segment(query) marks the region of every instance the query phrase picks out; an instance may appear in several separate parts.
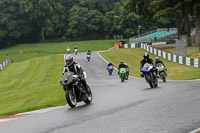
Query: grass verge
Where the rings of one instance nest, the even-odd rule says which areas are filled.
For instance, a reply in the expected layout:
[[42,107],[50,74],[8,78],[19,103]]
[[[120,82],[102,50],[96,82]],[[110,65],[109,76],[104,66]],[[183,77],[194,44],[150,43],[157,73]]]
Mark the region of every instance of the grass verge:
[[2,62],[8,59],[13,59],[15,63],[16,62],[19,62],[43,56],[51,55],[53,54],[66,53],[66,48],[70,46],[71,52],[74,52],[74,46],[77,46],[78,48],[78,52],[86,52],[89,48],[91,51],[95,51],[104,50],[114,46],[114,41],[112,40],[92,40],[90,41],[82,41],[72,42],[54,43],[50,43],[32,44],[22,44],[18,45],[8,48],[0,50],[0,62]]
[[[118,67],[120,61],[123,60],[129,67],[131,71],[130,70],[130,75],[138,77],[140,77],[140,62],[143,57],[143,55],[146,51],[140,48],[136,48],[132,49],[128,48],[130,49],[119,49],[111,51],[104,52],[100,52],[100,53],[106,60],[111,61],[112,61],[115,66]],[[196,68],[189,66],[187,66],[172,62],[160,57],[160,59],[164,62],[167,67],[168,71],[167,72],[168,76],[167,79],[178,80],[184,80],[195,79],[199,79],[200,77],[200,68]],[[150,53],[149,54],[152,59],[155,59],[156,56]]]
[[0,117],[11,115],[18,113],[30,111],[43,108],[62,105],[66,104],[65,95],[64,97],[64,92],[59,84],[61,77],[64,63],[63,60],[63,55],[52,55],[48,56],[36,58],[22,62],[18,63],[13,63],[9,65],[2,71],[0,71],[0,102]]

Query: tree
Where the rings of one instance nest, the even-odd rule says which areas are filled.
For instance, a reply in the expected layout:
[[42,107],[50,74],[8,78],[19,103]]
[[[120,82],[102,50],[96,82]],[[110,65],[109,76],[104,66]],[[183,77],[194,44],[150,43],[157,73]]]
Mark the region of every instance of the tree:
[[22,36],[26,36],[30,32],[29,28],[26,28],[30,25],[29,24],[26,20],[26,16],[20,13],[20,5],[18,1],[19,0],[1,0],[0,3],[0,11],[1,9],[0,16],[0,38],[3,38],[8,46],[15,44],[15,40],[19,39]]

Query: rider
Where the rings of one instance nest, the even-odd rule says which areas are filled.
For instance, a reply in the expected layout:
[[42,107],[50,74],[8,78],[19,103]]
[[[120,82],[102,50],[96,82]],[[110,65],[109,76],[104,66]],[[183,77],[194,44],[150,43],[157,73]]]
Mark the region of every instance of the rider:
[[[155,68],[155,65],[153,61],[153,59],[149,58],[149,54],[148,53],[144,53],[143,59],[141,60],[140,65],[140,71],[142,72],[142,67],[143,69],[144,64],[147,63],[152,64]],[[157,78],[155,72],[153,72],[154,78],[154,80]],[[141,77],[144,77],[143,72],[141,75]],[[154,68],[153,69],[154,71]]]
[[111,61],[108,63],[107,69],[107,71],[110,66],[114,66]]
[[78,75],[79,79],[80,77],[80,82],[83,84],[86,89],[87,92],[88,90],[88,86],[86,82],[86,74],[81,67],[80,64],[74,61],[73,62],[73,57],[69,55],[66,57],[65,58],[65,63],[63,73],[64,76],[64,73],[69,71],[74,73],[74,75]]
[[[164,63],[162,63],[164,62],[160,60],[159,57],[155,57],[155,68],[159,62],[160,63],[164,66],[166,71],[167,71],[167,69]],[[157,74],[157,69],[155,70],[156,72],[156,76]]]
[[120,63],[118,67],[118,73],[119,75],[120,68],[126,68],[126,65],[122,62],[124,61],[120,61]]
[[91,55],[91,52],[88,48],[87,55]]
[[130,70],[127,64],[125,63],[124,63],[126,67],[127,75],[129,75]]
[[70,48],[68,46],[66,50],[67,52],[68,55],[70,52]]
[[78,51],[78,47],[76,45],[74,48],[74,51]]
[[155,66],[159,63],[160,63],[165,67],[166,71],[167,69],[164,63],[162,63],[164,62],[160,60],[159,57],[155,57]]

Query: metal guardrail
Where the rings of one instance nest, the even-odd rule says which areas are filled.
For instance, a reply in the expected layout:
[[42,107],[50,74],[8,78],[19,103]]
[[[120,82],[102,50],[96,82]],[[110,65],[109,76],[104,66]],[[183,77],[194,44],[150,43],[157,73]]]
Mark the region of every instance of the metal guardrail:
[[5,61],[0,63],[0,71],[4,69],[8,64],[13,62],[13,60],[9,59]]
[[161,57],[170,61],[180,63],[178,64],[188,65],[186,66],[200,67],[200,59],[195,58],[191,58],[182,56],[180,56],[173,54],[165,52],[164,51],[153,48],[148,45],[144,43],[133,43],[129,44],[124,44],[123,48],[142,48],[147,51],[153,54]]

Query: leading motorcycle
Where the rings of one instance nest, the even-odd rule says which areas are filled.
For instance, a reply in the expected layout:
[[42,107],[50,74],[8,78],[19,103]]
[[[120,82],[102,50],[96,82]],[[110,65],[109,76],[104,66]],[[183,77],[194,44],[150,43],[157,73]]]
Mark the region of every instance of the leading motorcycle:
[[87,92],[86,89],[82,83],[80,78],[72,72],[67,72],[63,75],[61,83],[65,92],[66,99],[69,106],[73,108],[76,106],[77,102],[82,102],[82,101],[86,103],[86,104],[90,104],[92,101],[92,92],[89,86],[87,86]]

